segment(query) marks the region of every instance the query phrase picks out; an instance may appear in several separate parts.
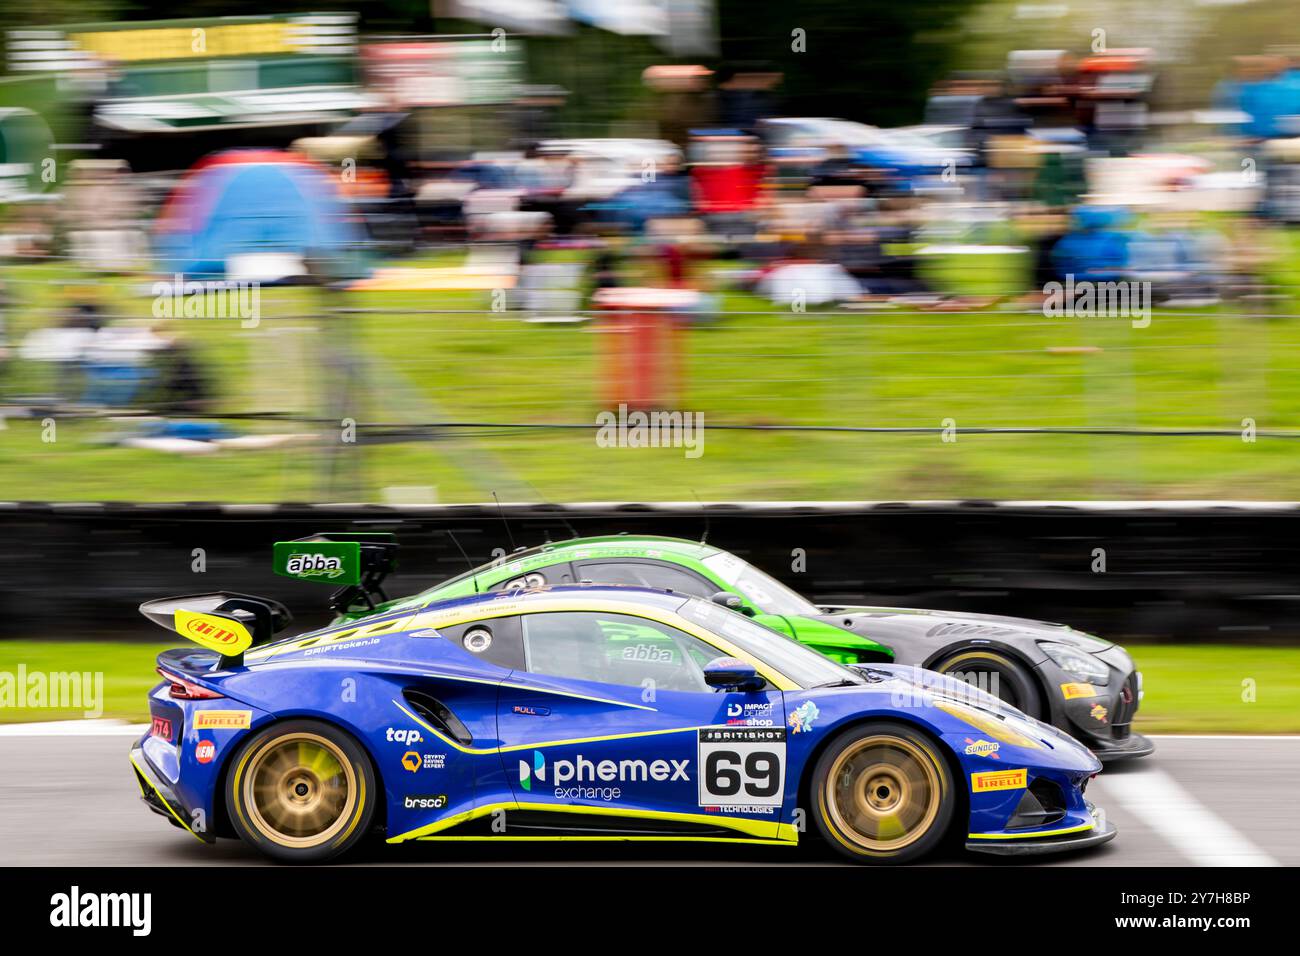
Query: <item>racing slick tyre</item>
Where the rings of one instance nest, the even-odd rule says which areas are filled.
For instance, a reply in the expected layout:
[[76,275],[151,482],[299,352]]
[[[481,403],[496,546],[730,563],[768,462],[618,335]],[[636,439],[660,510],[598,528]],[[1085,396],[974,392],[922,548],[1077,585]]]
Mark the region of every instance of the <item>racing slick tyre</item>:
[[279,862],[314,863],[334,858],[355,846],[367,833],[378,797],[375,774],[367,754],[351,736],[333,725],[318,721],[302,719],[279,722],[250,737],[235,754],[225,788],[226,803],[232,825],[241,839]]
[[959,679],[1002,700],[1006,703],[1037,719],[1042,718],[1042,696],[1035,680],[1026,667],[1010,656],[994,650],[982,649],[968,649],[956,653],[934,664],[932,669]]
[[831,739],[815,765],[811,779],[811,794],[817,828],[826,841],[842,854],[858,862],[893,864],[911,862],[932,850],[946,837],[957,800],[952,775],[936,744],[928,736],[905,724],[879,721],[853,726]]

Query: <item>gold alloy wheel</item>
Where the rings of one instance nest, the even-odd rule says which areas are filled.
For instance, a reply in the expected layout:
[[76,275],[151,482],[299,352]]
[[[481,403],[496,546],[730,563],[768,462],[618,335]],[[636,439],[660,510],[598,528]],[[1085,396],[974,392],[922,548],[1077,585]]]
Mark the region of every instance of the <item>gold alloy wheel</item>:
[[336,744],[316,734],[299,732],[268,740],[251,756],[240,795],[254,826],[262,836],[284,847],[309,848],[321,845],[333,838],[346,826],[356,807],[358,792],[356,773],[350,761]]
[[865,850],[875,853],[892,853],[907,847],[925,834],[938,816],[943,797],[941,779],[933,758],[920,747],[905,738],[888,735],[875,735],[852,742],[836,757],[825,783],[825,803],[830,819],[843,836]]

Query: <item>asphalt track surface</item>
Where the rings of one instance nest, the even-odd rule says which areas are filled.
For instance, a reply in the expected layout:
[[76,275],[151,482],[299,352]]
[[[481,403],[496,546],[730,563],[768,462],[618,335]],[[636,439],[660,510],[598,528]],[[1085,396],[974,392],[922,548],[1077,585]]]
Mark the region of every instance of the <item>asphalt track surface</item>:
[[[1103,848],[1066,856],[1039,858],[1033,865],[1188,867],[1206,865],[1300,865],[1300,815],[1294,811],[1300,788],[1300,737],[1158,737],[1155,755],[1108,768],[1090,784],[1088,794],[1119,828],[1119,836]],[[0,866],[248,865],[265,861],[234,839],[206,846],[146,809],[126,758],[132,736],[86,734],[27,736],[18,728],[0,728]],[[375,844],[349,859],[353,865],[711,865],[837,865],[842,861],[824,846],[789,848],[718,844],[619,843]],[[967,866],[1007,866],[998,859],[954,850],[929,860],[932,864]]]

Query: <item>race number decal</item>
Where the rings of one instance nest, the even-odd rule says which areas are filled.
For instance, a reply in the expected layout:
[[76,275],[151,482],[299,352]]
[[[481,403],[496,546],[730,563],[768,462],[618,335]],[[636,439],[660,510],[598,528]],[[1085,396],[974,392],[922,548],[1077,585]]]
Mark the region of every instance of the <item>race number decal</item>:
[[786,753],[786,728],[758,727],[703,728],[698,731],[699,802],[701,807],[779,807],[783,802]]

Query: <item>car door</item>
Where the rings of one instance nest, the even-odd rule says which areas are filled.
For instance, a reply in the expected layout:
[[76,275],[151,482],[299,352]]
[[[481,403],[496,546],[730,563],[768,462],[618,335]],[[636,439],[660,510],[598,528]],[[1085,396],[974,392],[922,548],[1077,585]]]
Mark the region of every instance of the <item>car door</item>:
[[620,611],[555,611],[522,615],[525,667],[501,687],[498,720],[504,771],[520,808],[616,819],[621,826],[701,834],[721,827],[756,836],[774,836],[782,819],[785,788],[785,720],[782,694],[773,687],[747,692],[722,692],[709,687],[703,678],[703,665],[726,654],[702,639],[663,622]]

